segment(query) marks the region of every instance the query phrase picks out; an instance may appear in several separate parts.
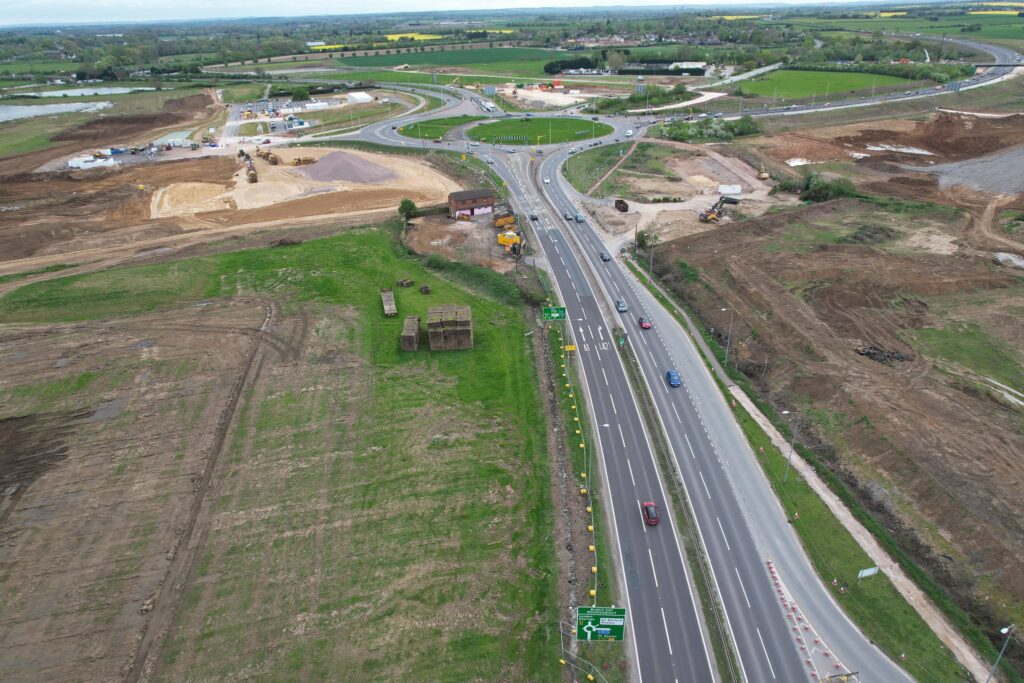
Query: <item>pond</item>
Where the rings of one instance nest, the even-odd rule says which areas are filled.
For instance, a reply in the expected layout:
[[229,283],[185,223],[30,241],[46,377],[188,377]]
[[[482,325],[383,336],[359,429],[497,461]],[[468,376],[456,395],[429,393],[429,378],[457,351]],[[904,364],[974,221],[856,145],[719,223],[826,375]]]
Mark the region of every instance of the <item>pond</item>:
[[132,92],[143,91],[151,91],[156,89],[152,87],[82,87],[84,88],[65,89],[59,90],[16,93],[21,96],[48,97],[79,97],[86,96],[127,94]]
[[98,111],[112,106],[110,102],[83,102],[81,103],[69,103],[37,105],[0,105],[0,123],[19,119],[81,111]]

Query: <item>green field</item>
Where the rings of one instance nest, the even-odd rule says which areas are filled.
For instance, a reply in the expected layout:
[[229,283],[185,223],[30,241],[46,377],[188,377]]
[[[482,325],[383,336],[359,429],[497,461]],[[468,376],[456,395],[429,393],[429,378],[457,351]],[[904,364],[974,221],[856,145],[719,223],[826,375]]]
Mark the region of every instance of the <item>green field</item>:
[[[910,34],[918,33],[934,36],[946,34],[952,38],[975,39],[981,41],[991,40],[995,42],[1018,46],[1024,45],[1024,17],[1017,17],[1010,15],[969,15],[953,17],[942,17],[937,21],[928,21],[919,17],[889,17],[873,19],[826,19],[807,17],[793,17],[780,19],[775,23],[788,24],[811,28],[832,28],[861,31],[871,31],[896,32]],[[969,25],[981,25],[981,30],[974,32],[961,32],[961,28]]]
[[[539,398],[528,320],[514,284],[496,273],[457,264],[434,270],[397,247],[389,230],[358,230],[285,248],[263,248],[140,267],[115,269],[28,285],[0,299],[0,321],[99,320],[191,306],[196,302],[238,297],[281,301],[281,320],[308,319],[309,332],[297,357],[278,358],[274,351],[243,393],[218,469],[219,486],[210,513],[215,521],[204,538],[153,675],[153,681],[250,679],[290,681],[424,680],[439,681],[558,681],[557,588],[545,415]],[[404,315],[421,315],[440,302],[472,305],[474,349],[455,352],[401,352],[398,341]],[[394,290],[401,318],[383,318],[378,287],[394,285],[395,277],[408,277],[433,289],[428,298],[414,288]]]
[[852,92],[870,91],[873,87],[879,90],[907,87],[911,82],[904,79],[890,76],[861,73],[815,71],[776,70],[762,77],[739,82],[736,86],[748,93],[766,97],[776,97],[782,99],[824,98],[826,96],[840,98]]
[[[348,71],[326,74],[320,74],[319,78],[326,80],[363,81],[386,83],[397,83],[430,84],[435,83],[434,74],[426,73],[383,70],[364,70],[360,71]],[[491,76],[457,76],[442,74],[436,74],[436,85],[447,85],[457,81],[460,84],[504,84],[510,82],[510,78]]]
[[620,159],[620,155],[628,149],[628,145],[622,144],[620,145],[606,145],[584,151],[570,157],[563,166],[563,174],[573,187],[579,192],[586,194],[591,186],[615,164]]
[[471,139],[501,144],[549,144],[584,140],[609,134],[613,131],[612,127],[604,123],[568,118],[530,118],[525,117],[479,125],[470,129],[467,134]]
[[253,102],[261,97],[266,88],[266,84],[262,83],[239,83],[221,87],[223,100],[225,103],[236,104],[243,104],[249,102]]
[[464,115],[460,116],[421,121],[406,126],[398,130],[405,136],[422,139],[435,139],[440,138],[452,128],[468,123],[485,119],[487,117]]
[[338,61],[342,66],[359,69],[369,67],[391,67],[408,64],[417,69],[454,66],[464,67],[475,73],[544,77],[543,67],[545,63],[566,57],[566,52],[531,48],[475,48],[462,50],[453,50],[346,58]]
[[24,60],[26,61],[0,62],[0,74],[29,73],[46,73],[73,72],[84,66],[79,62],[50,60],[40,60],[34,61]]

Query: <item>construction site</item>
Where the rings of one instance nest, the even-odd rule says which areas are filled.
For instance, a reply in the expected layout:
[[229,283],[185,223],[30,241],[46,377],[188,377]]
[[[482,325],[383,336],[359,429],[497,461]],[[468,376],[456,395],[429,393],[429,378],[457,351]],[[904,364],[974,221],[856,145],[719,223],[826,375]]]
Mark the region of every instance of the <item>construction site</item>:
[[[796,194],[778,193],[768,198],[773,211],[751,210],[745,193],[720,222],[699,223],[697,213],[686,219],[691,227],[654,249],[654,270],[679,294],[730,351],[729,359],[778,410],[803,416],[800,439],[849,484],[909,550],[970,613],[1008,623],[1024,613],[1024,581],[1015,567],[1024,516],[1018,489],[1023,480],[1021,416],[1024,409],[1024,244],[1012,221],[1024,210],[1020,152],[1024,137],[1024,116],[979,116],[940,112],[916,121],[899,119],[795,131],[716,147],[718,153],[745,160],[751,170],[763,164],[778,179],[813,170],[828,179],[846,178],[865,196],[802,206]],[[612,207],[600,206],[598,216],[617,218]],[[711,206],[714,197],[701,197],[700,210]]]

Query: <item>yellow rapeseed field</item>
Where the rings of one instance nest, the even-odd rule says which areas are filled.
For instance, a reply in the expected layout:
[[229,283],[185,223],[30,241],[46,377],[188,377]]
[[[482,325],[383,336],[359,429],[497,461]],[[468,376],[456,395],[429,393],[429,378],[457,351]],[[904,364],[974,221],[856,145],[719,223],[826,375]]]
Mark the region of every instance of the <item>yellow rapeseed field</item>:
[[426,34],[414,32],[415,33],[404,33],[386,34],[386,38],[390,41],[394,41],[403,39],[428,40],[435,40],[440,39],[444,36],[433,34]]

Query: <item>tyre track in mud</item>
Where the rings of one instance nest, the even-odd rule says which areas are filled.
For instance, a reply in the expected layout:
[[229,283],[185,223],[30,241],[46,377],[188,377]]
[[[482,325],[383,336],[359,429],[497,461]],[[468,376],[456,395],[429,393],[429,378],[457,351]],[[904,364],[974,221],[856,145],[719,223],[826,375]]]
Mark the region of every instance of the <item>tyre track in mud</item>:
[[186,524],[173,551],[173,559],[157,592],[152,598],[153,609],[145,626],[138,638],[138,644],[131,661],[126,664],[124,671],[126,683],[136,683],[149,680],[158,654],[172,623],[190,574],[208,533],[210,520],[208,494],[231,425],[246,386],[260,374],[263,362],[262,343],[271,323],[279,314],[275,303],[266,303],[266,318],[260,328],[262,334],[251,336],[251,345],[243,361],[215,430],[207,462],[193,498]]

